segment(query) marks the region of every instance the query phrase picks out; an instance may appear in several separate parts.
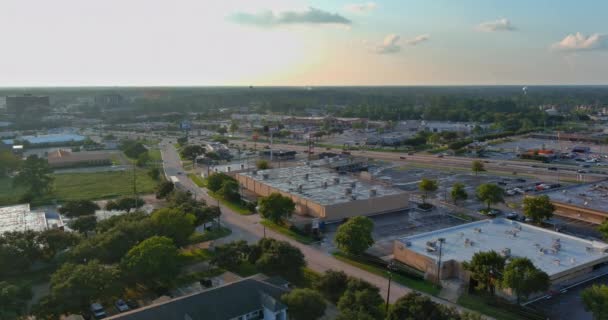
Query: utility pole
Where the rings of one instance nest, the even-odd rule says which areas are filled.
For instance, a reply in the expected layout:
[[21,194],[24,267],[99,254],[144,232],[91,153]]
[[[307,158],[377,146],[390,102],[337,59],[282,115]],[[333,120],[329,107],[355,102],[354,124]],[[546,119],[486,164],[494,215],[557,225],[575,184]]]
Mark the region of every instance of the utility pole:
[[387,266],[388,282],[387,295],[385,307],[385,313],[388,314],[389,305],[391,288],[392,276],[391,270],[392,270],[393,263],[391,260]]
[[441,276],[440,278],[441,272],[441,266],[442,250],[442,246],[445,241],[445,238],[440,238],[438,239],[439,245],[439,254],[437,266],[437,285],[440,286]]

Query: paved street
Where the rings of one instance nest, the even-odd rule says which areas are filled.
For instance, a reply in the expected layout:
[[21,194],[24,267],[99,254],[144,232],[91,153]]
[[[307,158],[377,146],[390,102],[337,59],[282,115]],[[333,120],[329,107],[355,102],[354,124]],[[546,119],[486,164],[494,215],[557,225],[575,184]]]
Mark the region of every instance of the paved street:
[[[364,279],[380,288],[383,295],[386,298],[388,283],[387,279],[352,266],[336,259],[331,255],[324,251],[313,246],[304,245],[292,239],[268,229],[266,229],[266,236],[287,242],[300,249],[305,256],[309,268],[318,272],[323,272],[329,269],[341,270],[351,276]],[[259,223],[260,219],[258,215],[244,216],[234,212],[225,206],[221,206],[223,223],[232,229],[233,234],[230,238],[234,240],[242,239],[250,242],[255,241],[263,236],[264,230],[263,226]],[[184,174],[179,157],[173,145],[168,143],[162,143],[161,149],[165,172],[169,176],[178,176],[182,187],[190,191],[198,197],[203,199],[211,204],[218,202],[209,196],[204,189],[198,187]],[[392,302],[411,291],[410,289],[395,283],[391,285],[390,302]],[[458,307],[454,304],[431,296],[431,298],[437,302]]]

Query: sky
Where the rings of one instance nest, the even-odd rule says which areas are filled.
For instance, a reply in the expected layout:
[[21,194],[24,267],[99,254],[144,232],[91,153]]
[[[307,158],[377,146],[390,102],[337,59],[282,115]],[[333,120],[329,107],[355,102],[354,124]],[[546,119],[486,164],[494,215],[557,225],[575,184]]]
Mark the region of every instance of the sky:
[[309,0],[54,0],[0,0],[0,86],[254,86],[399,85],[608,84],[608,0],[385,0],[367,1]]

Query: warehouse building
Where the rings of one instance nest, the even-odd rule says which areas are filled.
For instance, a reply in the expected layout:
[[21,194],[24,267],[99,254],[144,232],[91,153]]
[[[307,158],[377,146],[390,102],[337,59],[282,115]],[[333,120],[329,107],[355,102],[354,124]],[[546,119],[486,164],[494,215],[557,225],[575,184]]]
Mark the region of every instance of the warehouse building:
[[354,216],[371,215],[398,211],[408,208],[408,195],[404,191],[380,184],[362,180],[355,177],[337,173],[330,168],[316,164],[265,170],[237,174],[236,178],[243,187],[259,196],[266,196],[272,193],[277,192],[292,198],[296,205],[296,214],[314,217],[327,221],[335,221]]
[[595,224],[601,224],[608,219],[608,211],[605,210],[608,206],[608,183],[601,182],[593,184],[583,184],[564,189],[546,193],[550,198],[556,209],[554,214],[559,216]]
[[589,275],[596,268],[608,262],[608,244],[596,241],[591,241],[506,219],[489,219],[402,238],[395,241],[393,251],[396,260],[424,272],[428,279],[436,280],[438,274],[441,279],[459,278],[467,283],[470,279],[470,275],[462,266],[462,262],[468,261],[478,252],[495,251],[506,257],[528,257],[535,266],[548,274],[552,284],[561,284],[582,279]]
[[54,216],[43,211],[32,211],[29,204],[21,204],[12,206],[0,207],[0,234],[7,232],[39,231],[43,231],[49,229],[63,229],[64,224],[60,216]]

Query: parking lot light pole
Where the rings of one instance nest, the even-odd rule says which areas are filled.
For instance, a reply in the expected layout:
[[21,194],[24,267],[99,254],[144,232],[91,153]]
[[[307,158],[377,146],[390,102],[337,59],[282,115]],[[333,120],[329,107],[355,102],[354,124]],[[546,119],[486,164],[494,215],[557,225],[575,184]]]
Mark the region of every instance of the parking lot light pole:
[[439,253],[437,265],[437,283],[438,287],[440,286],[441,276],[440,278],[441,272],[441,266],[442,250],[442,246],[445,241],[445,238],[440,238],[438,239],[439,245]]
[[387,295],[385,307],[385,313],[388,314],[389,306],[390,302],[390,294],[391,290],[392,274],[393,263],[391,260],[387,266],[388,282]]

